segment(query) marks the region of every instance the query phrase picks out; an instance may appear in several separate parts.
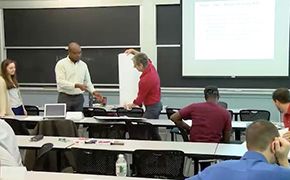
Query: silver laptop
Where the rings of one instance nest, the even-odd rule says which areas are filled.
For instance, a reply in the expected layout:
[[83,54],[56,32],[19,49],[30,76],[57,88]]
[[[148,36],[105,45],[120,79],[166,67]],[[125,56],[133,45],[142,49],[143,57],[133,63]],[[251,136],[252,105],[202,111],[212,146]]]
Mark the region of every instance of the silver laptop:
[[66,104],[64,103],[58,103],[54,104],[45,104],[44,111],[44,119],[65,119],[66,115]]

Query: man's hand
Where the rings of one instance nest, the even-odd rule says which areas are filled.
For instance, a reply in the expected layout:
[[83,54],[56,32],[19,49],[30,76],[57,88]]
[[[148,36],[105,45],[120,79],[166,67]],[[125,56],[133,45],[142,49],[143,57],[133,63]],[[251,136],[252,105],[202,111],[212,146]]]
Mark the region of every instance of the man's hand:
[[87,90],[87,85],[78,83],[76,83],[75,86],[75,88],[79,88],[80,90],[85,91]]
[[125,52],[125,54],[131,54],[135,55],[139,53],[139,52],[134,49],[127,49]]
[[139,107],[139,106],[133,103],[127,103],[129,104],[125,104],[124,107],[125,109],[130,110],[134,107]]
[[289,143],[290,141],[290,131],[287,131],[289,132],[284,133],[282,137],[286,139],[286,141],[287,139]]
[[288,155],[290,148],[290,143],[285,139],[281,137],[277,137],[277,139],[276,137],[273,143],[274,143],[274,153],[277,160],[280,165],[285,167],[289,167],[288,156]]

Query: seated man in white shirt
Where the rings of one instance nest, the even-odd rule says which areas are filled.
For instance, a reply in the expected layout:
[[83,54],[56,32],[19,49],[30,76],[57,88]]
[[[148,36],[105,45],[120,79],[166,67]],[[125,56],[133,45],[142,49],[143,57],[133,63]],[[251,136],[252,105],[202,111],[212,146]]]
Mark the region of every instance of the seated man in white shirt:
[[9,165],[18,166],[22,166],[22,161],[21,157],[17,143],[16,137],[13,130],[8,123],[7,124],[4,120],[0,119],[0,162],[3,167],[4,164]]

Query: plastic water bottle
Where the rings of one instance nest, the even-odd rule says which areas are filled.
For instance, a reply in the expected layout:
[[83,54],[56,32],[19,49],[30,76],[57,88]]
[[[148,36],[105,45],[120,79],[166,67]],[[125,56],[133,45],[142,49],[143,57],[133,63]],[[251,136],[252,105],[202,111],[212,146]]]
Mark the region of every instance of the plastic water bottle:
[[125,159],[123,154],[119,154],[118,157],[117,161],[116,162],[116,176],[127,176],[127,163]]

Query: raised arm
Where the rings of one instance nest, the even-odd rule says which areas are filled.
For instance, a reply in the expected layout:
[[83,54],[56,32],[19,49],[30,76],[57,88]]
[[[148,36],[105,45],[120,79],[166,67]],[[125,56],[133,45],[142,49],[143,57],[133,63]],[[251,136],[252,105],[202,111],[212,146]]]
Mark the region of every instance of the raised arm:
[[134,49],[128,49],[124,52],[127,54],[131,54],[135,55],[139,53],[140,52]]

